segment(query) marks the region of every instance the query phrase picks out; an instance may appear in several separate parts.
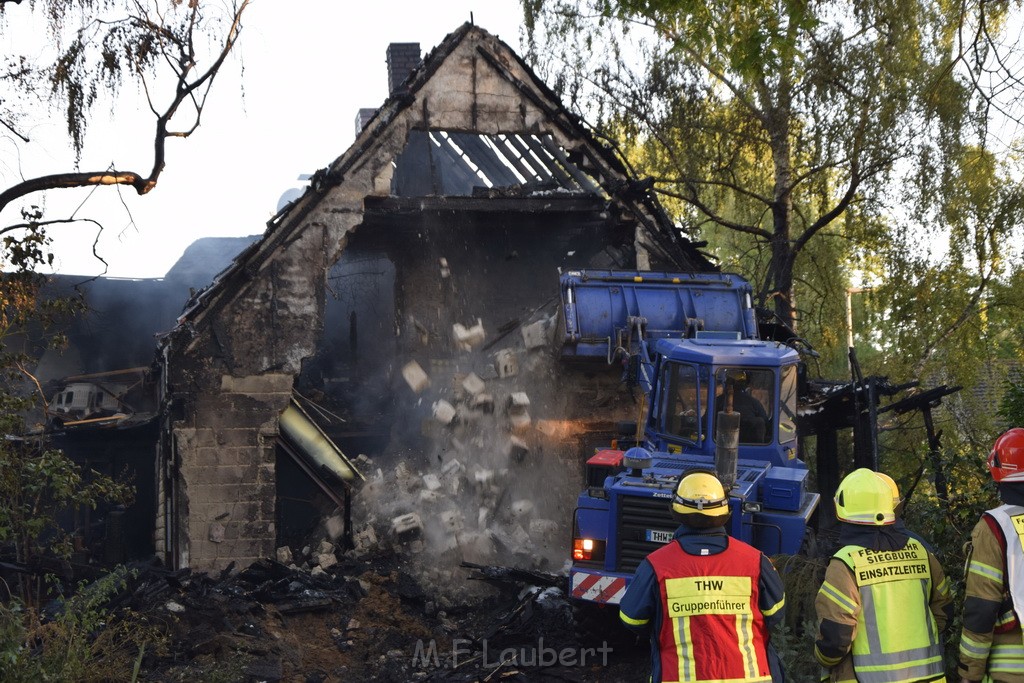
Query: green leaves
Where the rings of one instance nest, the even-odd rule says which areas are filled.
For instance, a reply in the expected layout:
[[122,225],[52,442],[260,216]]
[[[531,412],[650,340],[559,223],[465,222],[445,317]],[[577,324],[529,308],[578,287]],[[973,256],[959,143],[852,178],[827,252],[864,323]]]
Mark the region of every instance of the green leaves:
[[997,413],[1006,428],[1024,426],[1024,383],[1019,376],[1015,381],[1009,379],[1004,381],[1003,386],[1004,392]]
[[59,512],[81,506],[95,509],[100,500],[112,503],[130,503],[134,494],[130,486],[94,472],[85,473],[59,450],[42,449],[31,439],[6,439],[0,443],[0,539],[15,540],[19,553],[19,559],[24,562],[55,549],[66,559],[70,554],[70,537],[73,532],[60,527],[56,519]]

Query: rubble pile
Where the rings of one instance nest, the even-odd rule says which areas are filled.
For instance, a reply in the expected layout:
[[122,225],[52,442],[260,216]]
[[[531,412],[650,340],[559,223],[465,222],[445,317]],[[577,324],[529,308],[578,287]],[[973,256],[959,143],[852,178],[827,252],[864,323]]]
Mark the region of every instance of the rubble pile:
[[262,560],[235,574],[230,567],[217,577],[185,570],[174,572],[153,566],[137,567],[126,588],[112,600],[113,609],[128,609],[165,631],[170,647],[146,652],[140,664],[140,680],[315,681],[319,683],[348,680],[394,682],[511,680],[612,681],[629,680],[647,649],[622,640],[625,630],[611,626],[607,632],[578,636],[573,613],[562,589],[563,578],[549,572],[467,564],[467,581],[497,586],[486,601],[439,610],[437,597],[403,569],[404,557],[387,553],[359,561],[341,553],[330,567],[314,574],[270,559]]

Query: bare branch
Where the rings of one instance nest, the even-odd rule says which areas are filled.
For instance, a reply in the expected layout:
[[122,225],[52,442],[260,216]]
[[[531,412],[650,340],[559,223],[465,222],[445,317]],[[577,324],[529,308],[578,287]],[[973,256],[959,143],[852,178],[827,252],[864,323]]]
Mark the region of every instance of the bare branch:
[[[173,40],[179,49],[178,78],[174,97],[161,114],[157,114],[147,83],[143,77],[143,85],[150,107],[157,116],[154,131],[153,165],[148,175],[133,171],[112,169],[99,172],[76,172],[52,174],[26,180],[0,192],[0,212],[13,201],[33,193],[45,190],[107,185],[129,185],[141,196],[155,188],[166,163],[166,142],[168,138],[186,138],[198,128],[206,97],[220,69],[240,36],[242,15],[252,0],[242,0],[234,10],[232,21],[218,55],[209,68],[190,81],[189,74],[196,66],[192,35],[197,25],[198,3],[193,6],[185,41]],[[179,131],[168,130],[170,122],[185,101],[191,101],[195,109],[195,120],[189,128]],[[165,39],[174,38],[166,28],[148,21],[144,15],[136,19]]]

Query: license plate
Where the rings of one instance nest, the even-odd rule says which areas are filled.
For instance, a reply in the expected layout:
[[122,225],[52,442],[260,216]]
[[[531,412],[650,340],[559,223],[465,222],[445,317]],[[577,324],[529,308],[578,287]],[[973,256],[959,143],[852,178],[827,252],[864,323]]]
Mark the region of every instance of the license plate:
[[646,532],[646,540],[652,542],[663,543],[667,543],[673,539],[674,534],[672,532],[657,530],[652,530],[648,529]]

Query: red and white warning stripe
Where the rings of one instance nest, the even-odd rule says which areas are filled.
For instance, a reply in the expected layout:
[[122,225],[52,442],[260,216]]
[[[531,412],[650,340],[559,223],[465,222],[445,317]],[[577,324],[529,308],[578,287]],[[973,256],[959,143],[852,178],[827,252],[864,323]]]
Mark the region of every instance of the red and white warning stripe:
[[571,594],[573,598],[581,599],[599,603],[618,604],[625,592],[627,585],[627,578],[600,575],[583,572],[574,572],[572,578]]

